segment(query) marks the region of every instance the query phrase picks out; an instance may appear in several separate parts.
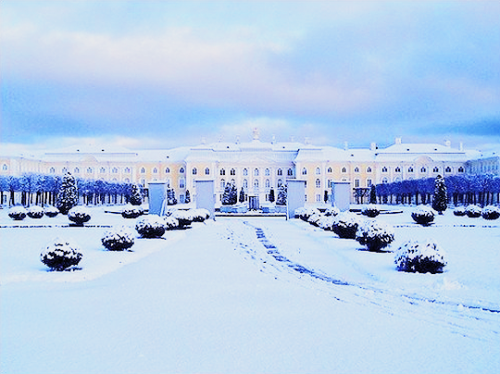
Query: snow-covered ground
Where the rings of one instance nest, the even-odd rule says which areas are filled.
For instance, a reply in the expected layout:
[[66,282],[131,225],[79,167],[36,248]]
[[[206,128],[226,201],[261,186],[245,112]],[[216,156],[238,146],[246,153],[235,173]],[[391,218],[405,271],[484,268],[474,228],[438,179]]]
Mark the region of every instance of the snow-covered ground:
[[[421,227],[413,223],[409,208],[403,208],[404,213],[376,217],[395,226],[396,239],[390,248],[395,249],[408,239],[436,239],[445,251],[448,263],[443,274],[410,274],[396,271],[392,253],[367,253],[356,241],[343,239],[299,220],[288,221],[283,218],[218,218],[216,222],[194,223],[190,229],[166,232],[164,239],[137,239],[132,252],[114,253],[103,249],[100,239],[110,226],[134,225],[135,221],[95,208],[88,228],[68,227],[67,217],[32,219],[16,222],[9,219],[6,210],[0,210],[1,339],[0,354],[0,373],[351,373],[355,372],[500,373],[500,222],[454,216],[449,210],[430,227]],[[58,236],[75,240],[83,251],[81,270],[70,272],[49,272],[38,258],[45,243]]]

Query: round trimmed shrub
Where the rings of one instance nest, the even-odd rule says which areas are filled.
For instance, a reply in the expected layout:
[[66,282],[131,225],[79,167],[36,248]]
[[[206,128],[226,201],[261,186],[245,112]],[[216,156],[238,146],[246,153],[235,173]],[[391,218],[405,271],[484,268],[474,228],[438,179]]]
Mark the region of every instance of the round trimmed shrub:
[[178,222],[178,227],[181,228],[191,225],[194,219],[192,212],[188,210],[175,210],[170,217],[175,218]]
[[27,209],[27,213],[28,217],[35,219],[39,219],[43,217],[44,213],[44,209],[38,206],[33,206]]
[[101,239],[102,245],[107,249],[111,251],[123,251],[128,249],[134,245],[134,237],[128,228],[122,227],[123,228],[107,231]]
[[135,228],[141,237],[146,238],[158,238],[163,236],[165,232],[165,223],[163,219],[157,215],[148,215],[141,218],[137,221]]
[[52,206],[48,206],[44,208],[44,214],[49,217],[52,218],[58,215],[59,214],[59,210],[56,207]]
[[453,210],[453,214],[456,216],[464,216],[466,215],[466,211],[465,207],[461,206],[462,207],[458,207]]
[[41,262],[43,263],[53,270],[58,271],[62,271],[77,265],[81,260],[83,256],[78,246],[60,238],[56,238],[53,242],[47,245],[40,255]]
[[193,222],[203,222],[209,218],[210,217],[210,213],[207,209],[201,208],[197,209],[194,209],[192,210]]
[[23,220],[27,215],[27,211],[24,207],[20,206],[15,206],[11,208],[10,207],[8,214],[8,216],[14,220]]
[[380,211],[377,206],[373,204],[370,204],[362,208],[362,212],[361,210],[362,215],[373,218],[379,215],[380,213]]
[[366,220],[363,225],[360,225],[356,234],[356,240],[361,244],[366,246],[369,251],[380,251],[394,241],[394,229],[389,225],[383,222],[375,220]]
[[435,212],[432,208],[424,206],[421,206],[414,210],[411,214],[411,215],[413,219],[416,223],[421,225],[426,226],[430,225],[434,220],[435,216]]
[[468,205],[465,211],[467,216],[470,218],[476,218],[481,217],[481,212],[482,212],[481,208],[476,205]]
[[319,210],[315,208],[310,208],[303,207],[296,209],[294,213],[295,217],[307,222],[309,219],[309,217],[316,213],[319,213]]
[[356,233],[361,222],[362,222],[360,218],[354,214],[350,213],[342,213],[335,217],[334,218],[331,228],[331,230],[341,238],[346,239],[356,239]]
[[335,216],[327,216],[325,215],[319,220],[318,225],[319,227],[326,231],[332,231],[332,226],[335,220]]
[[176,218],[172,217],[166,217],[164,218],[165,228],[167,230],[173,230],[178,228],[179,226],[179,222]]
[[88,209],[81,206],[77,206],[69,210],[67,214],[69,220],[75,223],[75,225],[82,226],[86,222],[87,222],[92,218]]
[[134,206],[130,205],[123,208],[121,214],[123,218],[127,218],[128,219],[132,218],[136,218],[142,215],[144,212],[142,208],[138,206]]
[[340,215],[340,210],[338,208],[334,207],[330,207],[326,209],[324,215],[327,217],[333,217],[338,215],[339,213]]
[[500,216],[500,210],[498,207],[492,206],[487,206],[485,207],[484,207],[481,214],[484,219],[489,220],[495,220],[499,218]]
[[321,219],[324,217],[323,214],[318,211],[315,211],[307,220],[307,222],[316,227],[319,227]]
[[445,260],[444,253],[436,242],[428,239],[426,242],[422,243],[414,242],[410,240],[399,247],[395,254],[395,263],[399,271],[410,272],[429,273],[439,273],[443,272],[443,268],[447,265],[447,261]]

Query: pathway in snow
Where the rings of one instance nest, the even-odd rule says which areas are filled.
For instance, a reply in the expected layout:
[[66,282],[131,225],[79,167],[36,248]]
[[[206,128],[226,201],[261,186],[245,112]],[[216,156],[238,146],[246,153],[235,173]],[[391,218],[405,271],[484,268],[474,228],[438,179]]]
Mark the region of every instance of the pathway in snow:
[[[337,258],[342,266],[348,268],[344,273],[357,273],[362,275],[365,281],[353,281],[339,278],[334,274],[328,274],[288,258],[266,235],[265,220],[255,221],[244,220],[242,223],[253,230],[260,246],[251,243],[239,242],[240,247],[252,260],[257,262],[263,272],[272,272],[276,277],[311,287],[310,282],[315,283],[312,287],[314,291],[326,292],[336,300],[363,305],[370,304],[391,315],[405,316],[411,319],[416,318],[448,327],[451,331],[467,337],[483,340],[497,340],[500,333],[498,325],[498,316],[500,310],[480,305],[472,305],[459,301],[440,300],[436,298],[429,298],[424,295],[410,294],[398,289],[393,285],[389,285],[354,262],[339,254]],[[306,231],[296,226],[292,229],[296,235],[305,237],[300,240],[310,248],[315,245],[326,246],[320,237],[311,235]],[[239,229],[234,230],[230,229],[232,238]],[[288,229],[290,231],[290,223],[286,222]],[[273,224],[273,234],[277,233]]]

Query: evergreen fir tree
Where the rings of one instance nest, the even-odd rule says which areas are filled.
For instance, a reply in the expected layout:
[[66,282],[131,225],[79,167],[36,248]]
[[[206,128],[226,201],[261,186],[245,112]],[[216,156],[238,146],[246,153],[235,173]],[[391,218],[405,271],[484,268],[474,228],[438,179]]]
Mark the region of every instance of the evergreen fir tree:
[[274,189],[272,188],[270,189],[269,198],[269,202],[273,203],[275,200],[275,196]]
[[284,184],[282,184],[278,189],[278,193],[276,203],[276,205],[286,205],[287,199],[287,186]]
[[240,191],[239,197],[239,201],[240,203],[244,203],[245,201],[245,195],[243,187],[242,187]]
[[432,204],[432,208],[437,211],[441,215],[447,208],[447,189],[444,178],[440,175],[438,175],[435,180],[434,196]]
[[167,192],[167,205],[175,205],[177,204],[177,200],[175,196],[175,192],[173,188],[168,187]]
[[139,186],[136,184],[132,184],[131,188],[131,192],[130,201],[129,201],[131,205],[137,206],[142,204],[142,198]]
[[373,184],[372,183],[370,190],[370,198],[369,200],[370,204],[376,204],[377,202],[377,197],[376,186]]
[[232,205],[236,204],[238,196],[237,195],[237,191],[236,186],[231,183],[227,183],[223,194],[221,203],[224,205]]
[[328,190],[325,190],[324,193],[324,202],[327,203],[329,198]]
[[78,204],[78,190],[75,179],[69,172],[64,175],[62,183],[57,196],[56,202],[56,206],[62,214],[67,214],[69,210]]
[[187,204],[191,202],[191,198],[189,190],[186,190],[185,201],[186,205]]

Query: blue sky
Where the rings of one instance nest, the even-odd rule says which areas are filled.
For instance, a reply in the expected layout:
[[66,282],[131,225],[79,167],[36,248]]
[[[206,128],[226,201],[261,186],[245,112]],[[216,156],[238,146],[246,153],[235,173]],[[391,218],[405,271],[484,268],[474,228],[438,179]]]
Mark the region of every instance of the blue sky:
[[346,141],[354,147],[367,147],[372,140],[383,146],[391,144],[396,136],[408,142],[464,142],[467,148],[489,149],[500,145],[500,1],[191,1],[44,1],[2,0],[0,4],[1,144],[4,149],[34,148],[41,149],[80,143],[116,144],[132,148],[167,148],[182,145],[198,145],[203,137],[208,141],[250,140],[252,127],[260,127],[262,140],[270,140],[274,134],[279,141],[310,139],[313,144],[340,146]]

